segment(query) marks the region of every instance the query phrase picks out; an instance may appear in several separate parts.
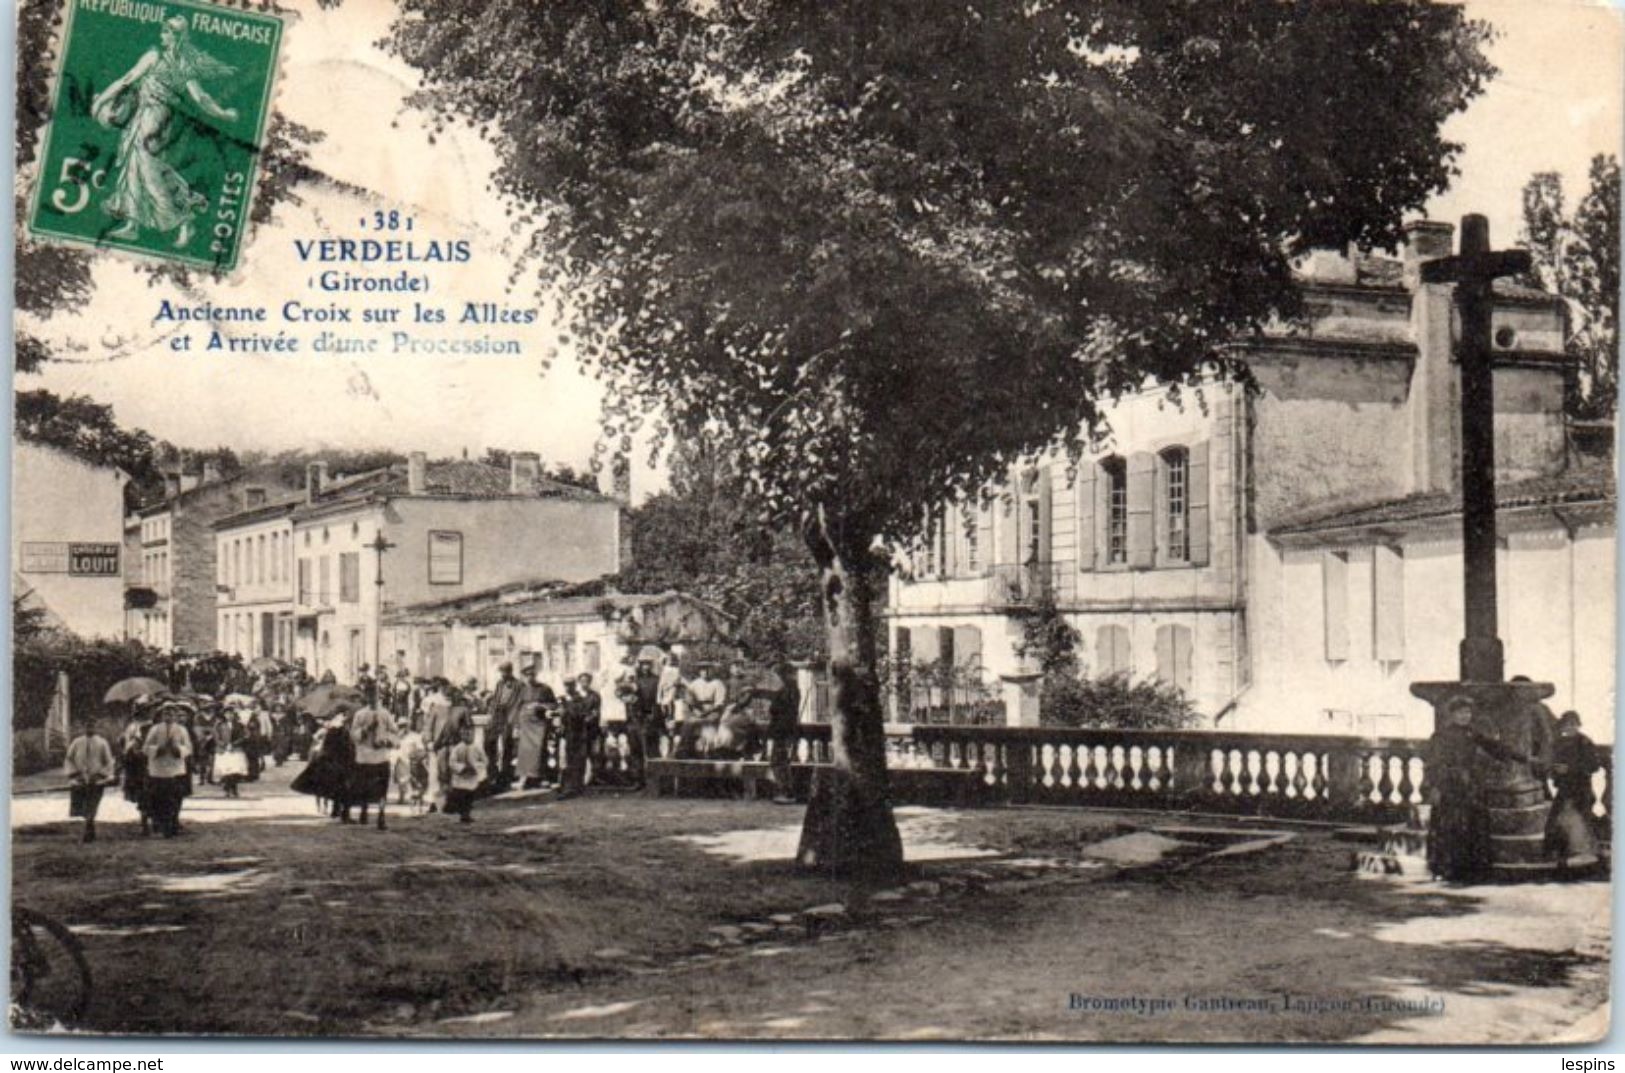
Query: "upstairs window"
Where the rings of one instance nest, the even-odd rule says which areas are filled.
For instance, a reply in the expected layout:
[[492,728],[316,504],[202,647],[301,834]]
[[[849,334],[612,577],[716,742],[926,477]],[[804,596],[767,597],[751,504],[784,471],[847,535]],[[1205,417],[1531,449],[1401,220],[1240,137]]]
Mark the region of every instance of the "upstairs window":
[[1189,452],[1181,446],[1162,451],[1159,457],[1163,475],[1165,531],[1165,559],[1177,562],[1187,562],[1190,558]]
[[1107,514],[1106,525],[1106,563],[1111,564],[1126,564],[1128,556],[1128,487],[1126,462],[1120,457],[1114,456],[1101,461],[1101,478],[1104,483],[1104,497]]

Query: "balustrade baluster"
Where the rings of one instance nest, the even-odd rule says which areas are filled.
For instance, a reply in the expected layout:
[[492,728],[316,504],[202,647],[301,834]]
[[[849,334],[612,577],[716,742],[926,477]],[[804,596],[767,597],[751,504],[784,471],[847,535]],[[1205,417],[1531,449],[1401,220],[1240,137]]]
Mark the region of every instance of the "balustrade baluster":
[[[1072,750],[1072,760],[1068,771],[1073,788],[1089,791],[1094,789],[1099,771],[1096,765],[1095,748],[1092,744],[1075,745]],[[1079,763],[1079,752],[1083,753],[1083,764]]]
[[1392,804],[1395,785],[1391,768],[1391,757],[1385,754],[1380,757],[1380,776],[1377,787],[1379,804],[1386,805]]

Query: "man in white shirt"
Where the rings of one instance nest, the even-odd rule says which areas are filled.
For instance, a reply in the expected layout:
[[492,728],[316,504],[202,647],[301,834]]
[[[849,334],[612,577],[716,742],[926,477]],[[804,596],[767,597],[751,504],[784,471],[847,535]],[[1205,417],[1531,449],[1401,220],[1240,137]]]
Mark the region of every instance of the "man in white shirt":
[[190,735],[177,719],[186,710],[180,703],[172,701],[163,704],[158,711],[159,720],[149,732],[144,745],[148,765],[146,782],[150,813],[157,828],[167,839],[180,833],[179,817],[183,801],[188,791],[187,778],[187,761],[192,752]]
[[95,822],[105,786],[113,780],[115,773],[114,757],[110,745],[104,737],[98,733],[93,723],[87,720],[81,732],[68,746],[63,770],[70,780],[70,817],[77,816],[84,820],[83,842],[94,842],[96,837]]

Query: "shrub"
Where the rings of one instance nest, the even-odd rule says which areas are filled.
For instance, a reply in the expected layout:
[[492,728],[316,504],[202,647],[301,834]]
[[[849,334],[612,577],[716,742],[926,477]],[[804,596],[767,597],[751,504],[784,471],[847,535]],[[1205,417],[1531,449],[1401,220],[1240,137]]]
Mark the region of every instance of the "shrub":
[[1093,679],[1056,675],[1047,676],[1041,686],[1040,724],[1045,726],[1133,729],[1185,729],[1198,724],[1200,717],[1185,694],[1174,686],[1153,678],[1134,681],[1124,672]]

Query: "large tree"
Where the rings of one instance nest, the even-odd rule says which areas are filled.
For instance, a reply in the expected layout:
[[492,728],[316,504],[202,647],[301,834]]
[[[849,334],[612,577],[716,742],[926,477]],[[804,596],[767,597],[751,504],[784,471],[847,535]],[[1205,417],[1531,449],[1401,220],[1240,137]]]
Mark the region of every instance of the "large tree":
[[1618,387],[1618,321],[1620,294],[1620,165],[1616,157],[1598,154],[1591,160],[1588,190],[1572,213],[1567,210],[1561,175],[1556,172],[1536,173],[1523,189],[1523,226],[1519,241],[1532,251],[1532,283],[1563,297],[1569,311],[1569,332],[1564,344],[1574,368],[1567,397],[1567,411],[1576,418],[1608,418],[1616,412]]
[[911,538],[928,506],[976,491],[1059,439],[1075,450],[1099,428],[1104,402],[1151,379],[1178,384],[1220,364],[1225,342],[1299,310],[1289,263],[1316,244],[1391,246],[1402,218],[1448,182],[1457,150],[1439,131],[1494,72],[1481,51],[1490,31],[1452,7],[1421,2],[1097,0],[406,0],[390,44],[426,76],[419,102],[489,133],[502,156],[496,186],[512,199],[516,227],[533,227],[542,285],[556,289],[577,350],[610,389],[605,434],[624,451],[638,432],[703,438],[735,459],[761,523],[793,525],[819,566],[835,705],[832,777],[814,794],[803,835],[802,862],[846,873],[897,871],[903,855],[887,797],[874,610],[890,565],[882,544]]

